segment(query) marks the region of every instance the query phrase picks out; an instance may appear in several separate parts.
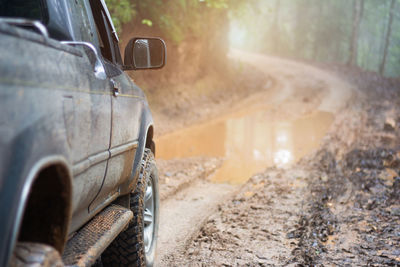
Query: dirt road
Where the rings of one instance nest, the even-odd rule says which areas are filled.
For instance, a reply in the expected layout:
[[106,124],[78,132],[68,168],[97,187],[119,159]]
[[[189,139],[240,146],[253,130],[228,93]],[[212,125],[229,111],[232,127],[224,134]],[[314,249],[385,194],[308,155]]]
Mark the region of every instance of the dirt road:
[[[309,264],[318,262],[320,255],[329,254],[327,247],[332,246],[340,239],[346,251],[351,251],[351,245],[357,238],[343,241],[339,229],[337,215],[347,209],[335,205],[331,194],[342,190],[343,196],[337,193],[334,199],[348,204],[354,191],[344,180],[343,169],[337,170],[340,160],[356,142],[365,121],[365,111],[368,95],[357,89],[357,83],[305,64],[276,58],[232,51],[229,57],[255,67],[267,76],[265,84],[257,93],[253,93],[229,106],[212,119],[160,137],[156,140],[158,148],[157,155],[160,168],[161,212],[158,253],[158,266],[207,265],[266,265]],[[331,181],[336,181],[339,186],[334,190],[329,188]],[[321,224],[322,228],[316,231],[308,224]],[[389,117],[397,119],[396,111]],[[386,186],[393,187],[394,183],[389,181]]]

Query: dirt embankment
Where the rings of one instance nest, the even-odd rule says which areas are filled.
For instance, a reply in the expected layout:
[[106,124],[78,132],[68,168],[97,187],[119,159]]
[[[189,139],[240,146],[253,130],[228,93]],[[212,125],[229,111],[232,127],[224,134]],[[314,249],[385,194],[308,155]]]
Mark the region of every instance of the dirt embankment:
[[365,266],[400,265],[400,99],[400,80],[385,79],[375,74],[337,67],[329,68],[357,88],[357,92],[347,106],[339,111],[329,133],[324,139],[320,149],[288,169],[269,168],[263,173],[254,176],[239,190],[235,196],[219,206],[217,211],[202,227],[199,233],[186,242],[184,254],[171,254],[163,263],[167,265],[216,265],[221,266],[266,265],[321,266],[336,264],[342,266]]

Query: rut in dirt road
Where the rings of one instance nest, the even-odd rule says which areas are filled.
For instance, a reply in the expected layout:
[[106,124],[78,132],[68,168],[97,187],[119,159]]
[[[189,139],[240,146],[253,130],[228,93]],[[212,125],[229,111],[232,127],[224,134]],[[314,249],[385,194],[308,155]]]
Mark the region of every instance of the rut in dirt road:
[[[163,202],[161,208],[161,217],[163,229],[160,228],[159,265],[171,265],[182,260],[181,255],[190,259],[198,257],[202,260],[214,253],[213,247],[222,252],[237,251],[237,247],[228,245],[254,240],[253,251],[247,243],[237,255],[234,262],[248,263],[247,253],[259,255],[260,262],[271,256],[279,262],[280,257],[289,258],[291,242],[286,240],[286,231],[295,224],[301,209],[307,177],[300,171],[295,175],[283,175],[278,171],[267,178],[258,175],[238,191],[238,184],[245,182],[252,174],[262,171],[268,166],[288,166],[309,153],[316,150],[334,119],[333,113],[344,105],[352,95],[352,87],[334,76],[316,68],[299,63],[263,56],[234,51],[233,57],[251,64],[273,79],[265,88],[255,95],[250,95],[235,105],[234,111],[206,123],[187,128],[156,139],[159,148],[157,154],[160,159],[164,158],[205,156],[222,159],[221,165],[215,168],[215,173],[207,177],[202,177],[201,182],[196,179],[184,189]],[[255,248],[262,249],[265,242],[269,242],[275,253],[266,256]],[[172,182],[177,178],[162,176],[168,174],[161,171],[161,180]],[[212,215],[209,222],[204,222],[211,214],[219,214],[215,219]],[[237,184],[229,187],[214,182]],[[225,222],[232,222],[230,226],[224,227]],[[184,260],[183,263],[190,265],[191,261]],[[253,120],[247,121],[246,118],[252,116]],[[228,215],[224,218],[224,209]],[[222,227],[222,236],[218,227]],[[193,238],[195,245],[190,245]],[[224,264],[218,261],[213,264]],[[214,226],[207,228],[210,223]],[[196,236],[200,228],[200,235]]]

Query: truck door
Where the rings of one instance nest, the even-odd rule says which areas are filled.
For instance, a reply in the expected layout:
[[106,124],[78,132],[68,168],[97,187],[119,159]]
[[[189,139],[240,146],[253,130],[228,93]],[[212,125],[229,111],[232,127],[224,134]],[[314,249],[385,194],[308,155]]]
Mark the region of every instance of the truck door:
[[[66,115],[65,117],[68,124],[67,130],[72,148],[73,154],[73,211],[70,232],[74,231],[94,215],[89,213],[89,207],[100,191],[106,173],[108,160],[110,155],[109,152],[111,128],[111,88],[109,80],[106,75],[104,68],[99,71],[95,70],[96,62],[102,64],[95,55],[96,51],[95,46],[89,47],[92,42],[94,44],[98,42],[94,37],[94,33],[93,22],[90,21],[90,11],[83,1],[80,0],[75,2],[77,6],[74,9],[80,11],[75,13],[74,27],[79,28],[79,42],[70,42],[69,44],[84,52],[84,56],[79,58],[73,66],[69,66],[66,71],[70,72],[72,77],[76,77],[76,89],[64,97],[64,108]],[[89,45],[82,43],[86,41]]]
[[110,149],[110,159],[108,163],[107,172],[102,188],[95,200],[91,204],[89,208],[89,212],[95,212],[105,206],[119,196],[119,185],[129,179],[132,170],[132,166],[137,146],[138,136],[138,131],[140,124],[140,113],[143,97],[139,88],[135,86],[121,68],[123,64],[118,45],[118,38],[114,29],[107,10],[103,1],[94,0],[90,1],[94,18],[96,23],[97,30],[100,41],[100,48],[106,68],[108,77],[113,90],[112,103],[112,125]]
[[80,78],[81,81],[88,80],[75,92],[64,96],[64,110],[67,115],[69,110],[73,112],[66,116],[66,120],[68,124],[67,129],[73,153],[73,173],[74,177],[73,184],[73,218],[70,230],[71,232],[76,230],[91,217],[88,210],[89,205],[97,195],[101,188],[107,167],[107,161],[109,158],[109,149],[111,126],[111,96],[109,92],[110,88],[108,81],[95,77],[93,70],[93,66],[86,57],[86,63],[83,58],[76,68],[72,69],[73,75]]

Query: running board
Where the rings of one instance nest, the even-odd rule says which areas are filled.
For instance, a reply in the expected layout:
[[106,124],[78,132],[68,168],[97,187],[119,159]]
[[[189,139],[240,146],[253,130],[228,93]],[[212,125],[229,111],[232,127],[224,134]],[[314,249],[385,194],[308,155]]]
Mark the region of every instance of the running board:
[[97,215],[82,228],[68,241],[62,257],[63,261],[66,266],[77,266],[81,267],[86,266],[90,266],[94,264],[96,260],[101,254],[118,235],[119,233],[123,231],[133,217],[132,211],[126,208],[116,205],[111,205]]

